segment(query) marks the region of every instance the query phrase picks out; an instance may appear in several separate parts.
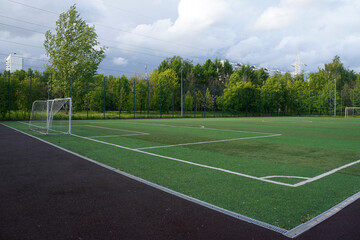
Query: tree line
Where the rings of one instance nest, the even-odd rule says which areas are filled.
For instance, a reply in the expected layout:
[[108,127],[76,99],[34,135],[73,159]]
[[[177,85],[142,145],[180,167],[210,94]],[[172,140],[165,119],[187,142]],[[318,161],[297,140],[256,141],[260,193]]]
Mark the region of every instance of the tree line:
[[[316,72],[310,74],[306,80],[303,75],[293,76],[289,73],[278,73],[271,75],[263,69],[255,69],[248,65],[244,65],[235,72],[228,61],[208,60],[202,65],[194,64],[177,56],[163,60],[160,65],[148,75],[138,73],[129,78],[125,76],[118,77],[99,74],[88,78],[79,84],[75,81],[59,84],[51,70],[42,72],[34,71],[30,69],[18,71],[10,75],[8,72],[0,73],[0,88],[2,93],[0,97],[0,116],[5,119],[9,109],[25,113],[30,111],[32,102],[36,100],[72,96],[74,112],[88,111],[114,111],[133,112],[160,111],[167,113],[174,110],[179,111],[181,107],[181,78],[183,83],[183,107],[185,111],[223,111],[235,114],[242,112],[267,112],[285,113],[289,112],[298,113],[310,111],[316,113],[322,109],[333,109],[334,101],[338,102],[338,111],[342,111],[345,106],[360,106],[360,74],[345,68],[339,57],[335,56],[332,61]],[[335,99],[335,83],[337,92]]]
[[82,19],[76,9],[76,5],[72,5],[67,12],[60,14],[56,24],[55,32],[47,31],[45,35],[44,47],[49,60],[46,70],[42,73],[31,69],[18,71],[11,74],[7,72],[0,73],[0,117],[3,119],[13,111],[17,113],[22,112],[25,119],[33,101],[39,99],[69,97],[73,99],[74,112],[91,111],[147,112],[151,111],[163,113],[178,111],[183,106],[184,111],[223,111],[234,115],[244,112],[267,112],[279,114],[309,112],[321,112],[331,108],[335,103],[339,103],[337,107],[340,111],[346,106],[360,106],[359,92],[360,86],[360,74],[344,67],[339,56],[335,56],[332,62],[326,64],[316,72],[312,73],[305,80],[303,74],[292,76],[289,72],[270,74],[265,68],[256,69],[248,65],[243,65],[238,69],[234,69],[228,60],[224,61],[207,59],[203,64],[195,64],[177,55],[163,60],[156,69],[152,70],[149,75],[138,73],[129,78],[125,76],[105,76],[101,74],[96,74],[99,65],[105,57],[106,46],[99,46],[94,26],[90,26]]

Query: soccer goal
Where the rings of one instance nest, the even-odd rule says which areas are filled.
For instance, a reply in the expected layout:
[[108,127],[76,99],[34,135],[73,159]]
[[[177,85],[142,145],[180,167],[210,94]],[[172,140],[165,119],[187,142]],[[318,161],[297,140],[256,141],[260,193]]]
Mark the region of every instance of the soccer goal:
[[38,132],[44,134],[71,134],[71,122],[72,106],[72,102],[71,98],[58,98],[50,100],[38,100],[33,102],[29,124],[29,130]]
[[346,107],[345,110],[345,118],[354,117],[360,117],[360,107]]

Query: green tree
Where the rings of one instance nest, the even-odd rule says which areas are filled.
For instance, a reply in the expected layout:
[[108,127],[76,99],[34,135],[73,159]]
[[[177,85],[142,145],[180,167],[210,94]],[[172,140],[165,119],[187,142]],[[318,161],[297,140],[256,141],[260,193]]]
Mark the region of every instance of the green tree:
[[0,119],[5,119],[6,114],[8,110],[8,85],[7,72],[4,72],[6,73],[0,75],[0,92],[3,94],[0,94],[0,111],[1,117]]
[[256,77],[253,81],[254,85],[257,87],[261,87],[266,81],[269,77],[269,74],[262,68],[260,69],[259,69],[255,71],[256,75]]
[[261,87],[262,93],[262,99],[263,105],[265,109],[267,112],[271,112],[286,111],[287,104],[289,99],[288,98],[288,92],[286,88],[287,84],[287,82],[292,80],[290,73],[286,73],[285,75],[279,74],[277,74],[267,79],[263,86]]
[[195,106],[197,111],[200,111],[204,109],[204,100],[205,102],[203,91],[201,90],[197,90],[196,93],[196,100],[195,105],[197,106]]
[[288,105],[292,111],[296,110],[295,111],[296,114],[300,115],[305,112],[308,108],[309,90],[307,82],[303,81],[304,80],[300,77],[301,78],[295,78],[295,80],[293,81],[287,81],[287,85],[286,87],[288,98],[289,99],[290,97],[290,101],[288,101]]
[[255,101],[251,101],[251,95],[255,90],[255,86],[250,82],[246,82],[240,81],[238,82],[229,83],[224,90],[224,97],[217,97],[217,106],[222,107],[223,103],[225,111],[233,113],[244,111],[248,112],[253,111],[256,104]]
[[40,81],[40,80],[41,79],[30,76],[26,76],[23,80],[19,82],[18,88],[16,92],[16,105],[18,106],[18,110],[20,110],[26,112],[30,110],[31,110],[32,104],[35,100],[46,99],[47,99],[47,87],[45,83]]
[[202,70],[203,78],[201,82],[198,83],[202,84],[206,84],[208,86],[217,86],[219,82],[218,79],[218,75],[217,70],[215,64],[210,60],[212,59],[208,59],[202,67]]
[[181,79],[181,70],[182,72],[183,79],[187,79],[188,75],[191,71],[192,67],[193,67],[191,61],[187,60],[185,60],[182,58],[178,56],[175,56],[171,58],[166,58],[166,59],[162,61],[158,68],[159,73],[160,72],[164,72],[166,70],[171,69],[175,71],[177,76],[180,81]]
[[133,99],[130,97],[133,97],[131,90],[130,83],[126,76],[122,75],[122,76],[120,79],[120,86],[117,87],[120,87],[120,110],[123,111],[129,111],[133,109],[131,109],[132,103],[130,106],[129,99]]
[[[135,82],[136,82],[135,97],[135,105],[136,109],[142,113],[147,107],[147,95],[148,89],[147,84],[147,80],[141,79],[136,79]],[[132,82],[133,80],[134,79],[129,80]]]
[[206,90],[205,97],[206,104],[205,102],[206,108],[208,111],[212,110],[214,103],[214,98],[209,89],[208,87]]
[[178,82],[178,78],[176,73],[173,69],[168,69],[161,73],[157,70],[154,70],[151,74],[151,85],[152,89],[151,104],[152,109],[157,110],[161,109],[162,112],[167,112],[171,109],[173,97],[173,92],[178,91],[179,86]]
[[242,81],[246,82],[250,82],[255,83],[256,81],[256,74],[252,67],[251,67],[248,65],[243,65],[237,72],[236,70],[236,74],[238,74],[241,80]]
[[228,82],[230,77],[233,72],[233,68],[229,61],[228,60],[222,61],[218,59],[215,59],[214,62],[215,69],[218,75],[218,78],[217,85],[223,86]]
[[202,66],[198,63],[197,63],[192,70],[192,75],[194,79],[194,80],[193,84],[195,85],[200,84],[204,84],[205,82],[205,75],[204,75]]
[[186,111],[192,111],[194,108],[194,99],[190,91],[188,90],[185,95],[185,107]]
[[60,14],[59,18],[56,23],[56,32],[52,33],[49,29],[46,33],[44,45],[49,60],[48,71],[53,72],[54,76],[53,80],[55,85],[60,89],[62,96],[69,96],[73,97],[73,102],[75,110],[78,110],[82,108],[82,102],[81,100],[86,93],[86,79],[91,78],[95,75],[99,65],[105,56],[105,47],[99,47],[99,43],[97,40],[97,36],[94,26],[89,26],[85,21],[81,19],[74,4],[67,12]]
[[324,87],[327,82],[327,81],[324,70],[319,69],[319,71],[315,73],[310,73],[309,76],[308,80],[309,88],[312,91],[318,91],[324,88]]

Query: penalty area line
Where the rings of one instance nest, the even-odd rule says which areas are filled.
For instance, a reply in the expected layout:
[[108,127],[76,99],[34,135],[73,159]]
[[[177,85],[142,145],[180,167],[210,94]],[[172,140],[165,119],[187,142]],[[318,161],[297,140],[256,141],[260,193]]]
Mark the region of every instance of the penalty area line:
[[153,153],[147,152],[137,149],[135,149],[115,144],[102,141],[95,139],[74,134],[70,134],[73,136],[84,139],[108,145],[127,150],[144,154],[152,156],[170,160],[179,162],[196,166],[209,169],[240,176],[256,180],[274,184],[290,187],[294,187],[294,185],[267,179],[263,179],[258,177],[253,176],[224,169],[210,166],[202,164],[192,162],[176,158],[166,156]]
[[313,182],[325,177],[333,174],[341,170],[357,164],[360,163],[360,160],[356,160],[358,161],[355,161],[332,170],[319,175],[312,178],[310,178],[304,181],[300,182],[296,184],[294,184],[294,187],[296,187],[304,185],[308,183]]
[[189,143],[185,143],[169,145],[163,145],[147,147],[139,148],[135,148],[138,150],[152,149],[159,148],[165,148],[183,146],[192,145],[205,144],[214,143],[225,142],[241,140],[254,139],[272,137],[281,136],[281,134],[276,134],[272,135],[261,136],[247,137],[239,138],[225,139],[209,141],[197,142]]

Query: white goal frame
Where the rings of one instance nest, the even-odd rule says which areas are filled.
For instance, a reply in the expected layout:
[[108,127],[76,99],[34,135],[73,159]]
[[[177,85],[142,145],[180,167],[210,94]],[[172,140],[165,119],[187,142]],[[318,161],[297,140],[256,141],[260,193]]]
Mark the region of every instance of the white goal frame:
[[[56,99],[46,100],[37,100],[33,102],[32,107],[29,124],[29,130],[37,132],[44,134],[71,134],[71,129],[72,107],[72,99],[70,98],[54,98]],[[67,112],[68,116],[68,124],[66,124],[67,128],[67,131],[59,131],[51,129],[53,123],[54,117],[63,107],[67,102],[69,107]],[[42,104],[44,109],[43,110],[44,114],[43,119],[38,120],[35,115],[36,107],[37,104]],[[57,105],[59,106],[54,107],[56,102],[60,102],[61,101],[64,103],[61,105]],[[38,124],[34,124],[34,122],[40,122],[42,121],[44,126],[42,126]],[[45,111],[46,113],[46,119],[45,116]],[[46,105],[46,110],[45,108]]]
[[360,113],[360,107],[346,107],[345,110],[345,118],[349,118],[349,110],[359,110]]

